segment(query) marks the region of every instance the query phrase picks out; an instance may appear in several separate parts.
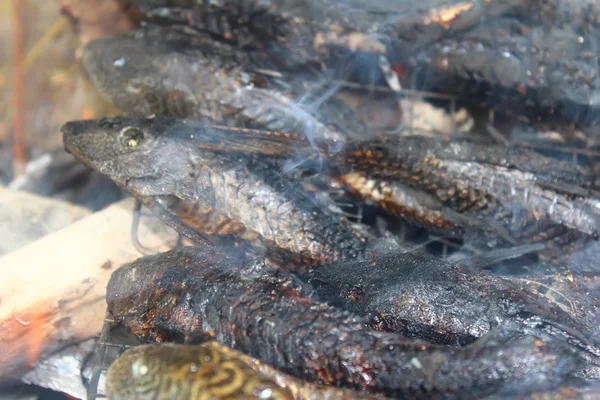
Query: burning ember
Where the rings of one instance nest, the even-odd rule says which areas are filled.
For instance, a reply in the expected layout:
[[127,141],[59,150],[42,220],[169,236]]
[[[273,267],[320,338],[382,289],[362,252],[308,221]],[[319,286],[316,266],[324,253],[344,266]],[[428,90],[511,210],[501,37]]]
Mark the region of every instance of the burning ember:
[[[98,96],[61,120],[61,147],[29,162],[10,187],[86,206],[81,220],[36,236],[32,244],[11,247],[0,263],[10,274],[0,289],[0,324],[8,334],[0,349],[0,375],[81,398],[135,399],[139,398],[384,399],[596,398],[600,396],[600,303],[597,262],[600,215],[597,132],[600,120],[597,40],[600,34],[600,6],[591,0],[552,0],[533,5],[530,1],[362,2],[351,0],[236,1],[132,0],[105,3],[89,0],[87,8],[71,0],[62,9],[79,35],[81,68]],[[23,162],[23,106],[18,106],[16,155]]]
[[435,23],[440,25],[447,29],[451,27],[452,23],[456,21],[460,17],[460,13],[468,11],[473,7],[473,3],[468,2],[450,6],[443,6],[438,9],[434,9],[430,10],[428,17],[424,18],[424,24],[428,25],[432,23]]

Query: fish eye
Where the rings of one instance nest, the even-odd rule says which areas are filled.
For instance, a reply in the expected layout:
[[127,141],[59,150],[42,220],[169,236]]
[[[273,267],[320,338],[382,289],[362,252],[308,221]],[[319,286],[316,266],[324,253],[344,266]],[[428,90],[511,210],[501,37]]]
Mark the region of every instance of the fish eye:
[[139,129],[134,127],[127,127],[120,131],[120,142],[124,147],[133,148],[137,147],[143,140],[144,136],[143,132]]

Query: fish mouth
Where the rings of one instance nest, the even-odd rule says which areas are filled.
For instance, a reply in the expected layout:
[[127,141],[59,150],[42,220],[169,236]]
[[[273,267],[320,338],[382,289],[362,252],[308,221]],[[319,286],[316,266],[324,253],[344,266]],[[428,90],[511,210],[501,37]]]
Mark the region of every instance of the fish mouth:
[[71,154],[83,162],[83,161],[78,150],[74,139],[79,131],[78,127],[81,124],[77,122],[67,122],[61,127],[61,131],[63,138],[63,142],[64,148],[67,153]]
[[90,126],[88,121],[72,121],[66,123],[61,127],[61,131],[63,138],[63,146],[65,151],[75,157],[80,162],[87,167],[94,170],[98,170],[98,168],[93,161],[94,158],[81,149],[81,133],[86,131],[86,128]]

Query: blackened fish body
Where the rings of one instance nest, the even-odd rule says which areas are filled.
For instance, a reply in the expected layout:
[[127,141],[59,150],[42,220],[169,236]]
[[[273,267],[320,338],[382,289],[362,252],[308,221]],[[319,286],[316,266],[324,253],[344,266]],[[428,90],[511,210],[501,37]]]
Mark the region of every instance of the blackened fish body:
[[116,320],[127,325],[141,340],[187,342],[206,339],[206,334],[225,344],[259,359],[282,371],[310,381],[348,387],[393,397],[430,398],[475,398],[494,393],[526,393],[533,390],[558,386],[566,376],[579,366],[578,358],[558,342],[541,342],[530,336],[499,347],[490,339],[461,349],[444,348],[365,328],[360,319],[308,297],[310,292],[292,276],[272,270],[259,261],[247,264],[221,255],[211,249],[184,248],[142,258],[115,271],[108,285],[107,300],[109,309]]
[[[377,71],[379,80],[399,88],[397,81],[414,89],[439,91],[456,95],[480,105],[484,104],[510,112],[517,110],[537,116],[541,113],[551,118],[558,114],[574,122],[598,120],[598,64],[592,56],[600,24],[600,8],[595,0],[552,0],[536,1],[526,0],[492,1],[435,0],[423,2],[345,0],[341,1],[285,0],[252,1],[238,0],[189,2],[134,0],[150,22],[165,25],[183,25],[200,32],[207,32],[242,47],[260,49],[283,68],[292,68],[318,62],[327,63],[336,68],[353,70],[355,77],[365,83]],[[383,56],[390,67],[384,69],[380,61]]]
[[[63,127],[65,148],[87,166],[109,176],[181,233],[196,241],[203,234],[211,240],[225,242],[230,239],[247,243],[257,252],[296,258],[303,267],[357,257],[364,251],[363,239],[325,202],[317,201],[282,174],[281,170],[269,162],[244,154],[221,154],[201,149],[193,143],[208,138],[204,143],[215,141],[228,129],[211,127],[197,122],[174,121],[157,117],[153,119],[123,118],[108,120],[73,122]],[[252,133],[232,132],[243,139],[236,144],[246,149],[264,148],[277,153],[277,136],[266,137],[267,142],[272,139],[275,147],[257,140]]]
[[[313,272],[308,279],[318,298],[359,315],[364,315],[370,319],[370,325],[377,329],[396,332],[408,337],[415,337],[435,343],[451,345],[465,345],[494,332],[505,332],[510,341],[510,332],[529,333],[546,341],[559,340],[574,346],[590,363],[589,368],[597,369],[600,364],[600,349],[598,339],[600,320],[593,304],[598,298],[590,291],[585,301],[586,306],[579,309],[564,309],[565,300],[560,298],[560,303],[554,302],[538,291],[524,285],[524,281],[514,278],[502,278],[492,274],[443,261],[424,254],[391,253],[373,256],[372,260],[330,265]],[[564,293],[578,303],[577,290],[567,291],[563,289]]]
[[174,28],[170,29],[150,26],[137,31],[93,41],[84,50],[83,63],[95,87],[105,98],[127,114],[137,116],[160,115],[201,119],[237,127],[247,127],[301,133],[309,137],[339,140],[346,135],[366,136],[369,132],[360,119],[340,102],[331,97],[336,88],[326,77],[320,77],[310,71],[292,74],[283,74],[273,69],[272,64],[258,53],[249,54],[227,44],[216,41],[209,35],[194,35]]
[[[389,186],[396,182],[423,191],[435,197],[446,207],[465,216],[461,222],[455,218],[446,218],[475,231],[482,231],[482,225],[488,225],[484,231],[510,244],[538,242],[547,243],[549,251],[546,255],[550,257],[569,254],[577,249],[584,242],[597,239],[598,225],[600,221],[600,200],[593,172],[585,168],[572,166],[567,163],[547,158],[533,152],[517,148],[504,148],[497,146],[484,146],[466,142],[447,142],[419,136],[360,143],[348,142],[342,151],[331,155],[329,166],[340,171],[351,171],[365,175],[368,179],[355,176],[351,183],[354,191],[383,202],[392,201],[392,205],[384,203],[384,208],[393,208],[394,187]],[[470,218],[478,219],[480,224],[469,223]],[[365,191],[364,186],[372,187],[373,191]],[[378,190],[384,196],[377,196]],[[443,212],[439,205],[437,212]]]
[[[300,134],[208,127],[202,123],[160,117],[153,119],[116,119],[117,123],[159,133],[165,144],[161,154],[193,153],[203,149],[226,154],[236,151],[242,159],[248,155],[265,156],[280,163],[275,169],[282,173],[283,162],[289,159],[324,163],[332,174],[363,198],[372,200],[382,208],[446,235],[469,238],[487,236],[505,246],[532,243],[543,243],[547,249],[540,254],[550,259],[571,256],[581,245],[595,240],[600,212],[600,202],[594,176],[589,170],[546,158],[530,151],[481,145],[465,142],[447,142],[419,136],[367,141],[347,140],[344,144],[321,140],[315,142]],[[83,142],[70,146],[73,154],[83,154],[82,160],[97,169],[113,155],[103,154],[99,135],[89,134],[89,145],[83,150],[77,149]],[[125,171],[118,171],[118,163],[127,162],[142,169],[145,162],[151,166],[148,175],[161,174],[157,162],[140,157],[141,151],[133,150],[138,159],[115,162],[104,173],[126,177]],[[95,122],[70,124],[78,130],[94,132],[105,128]],[[181,190],[187,177],[179,177],[168,185],[164,194],[173,194],[176,185]],[[191,159],[173,173],[180,174],[194,164],[193,158],[189,154],[171,161]],[[270,173],[258,163],[256,173]],[[144,196],[144,188],[140,185],[136,193]],[[165,172],[174,166],[164,165]],[[136,176],[131,167],[130,179]],[[94,157],[105,160],[94,161]],[[171,146],[177,150],[167,150]]]

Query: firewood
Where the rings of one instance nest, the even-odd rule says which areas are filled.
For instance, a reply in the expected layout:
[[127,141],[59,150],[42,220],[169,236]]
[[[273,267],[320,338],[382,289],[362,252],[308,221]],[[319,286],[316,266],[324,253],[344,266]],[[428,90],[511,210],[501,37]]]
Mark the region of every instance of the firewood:
[[[16,371],[22,371],[39,359],[69,344],[98,335],[102,327],[106,309],[105,295],[106,285],[112,272],[121,265],[142,256],[134,246],[130,237],[134,199],[128,198],[9,254],[0,259],[0,372],[0,376]],[[141,243],[156,251],[163,251],[173,247],[176,238],[175,233],[153,218],[142,218],[138,236]]]

